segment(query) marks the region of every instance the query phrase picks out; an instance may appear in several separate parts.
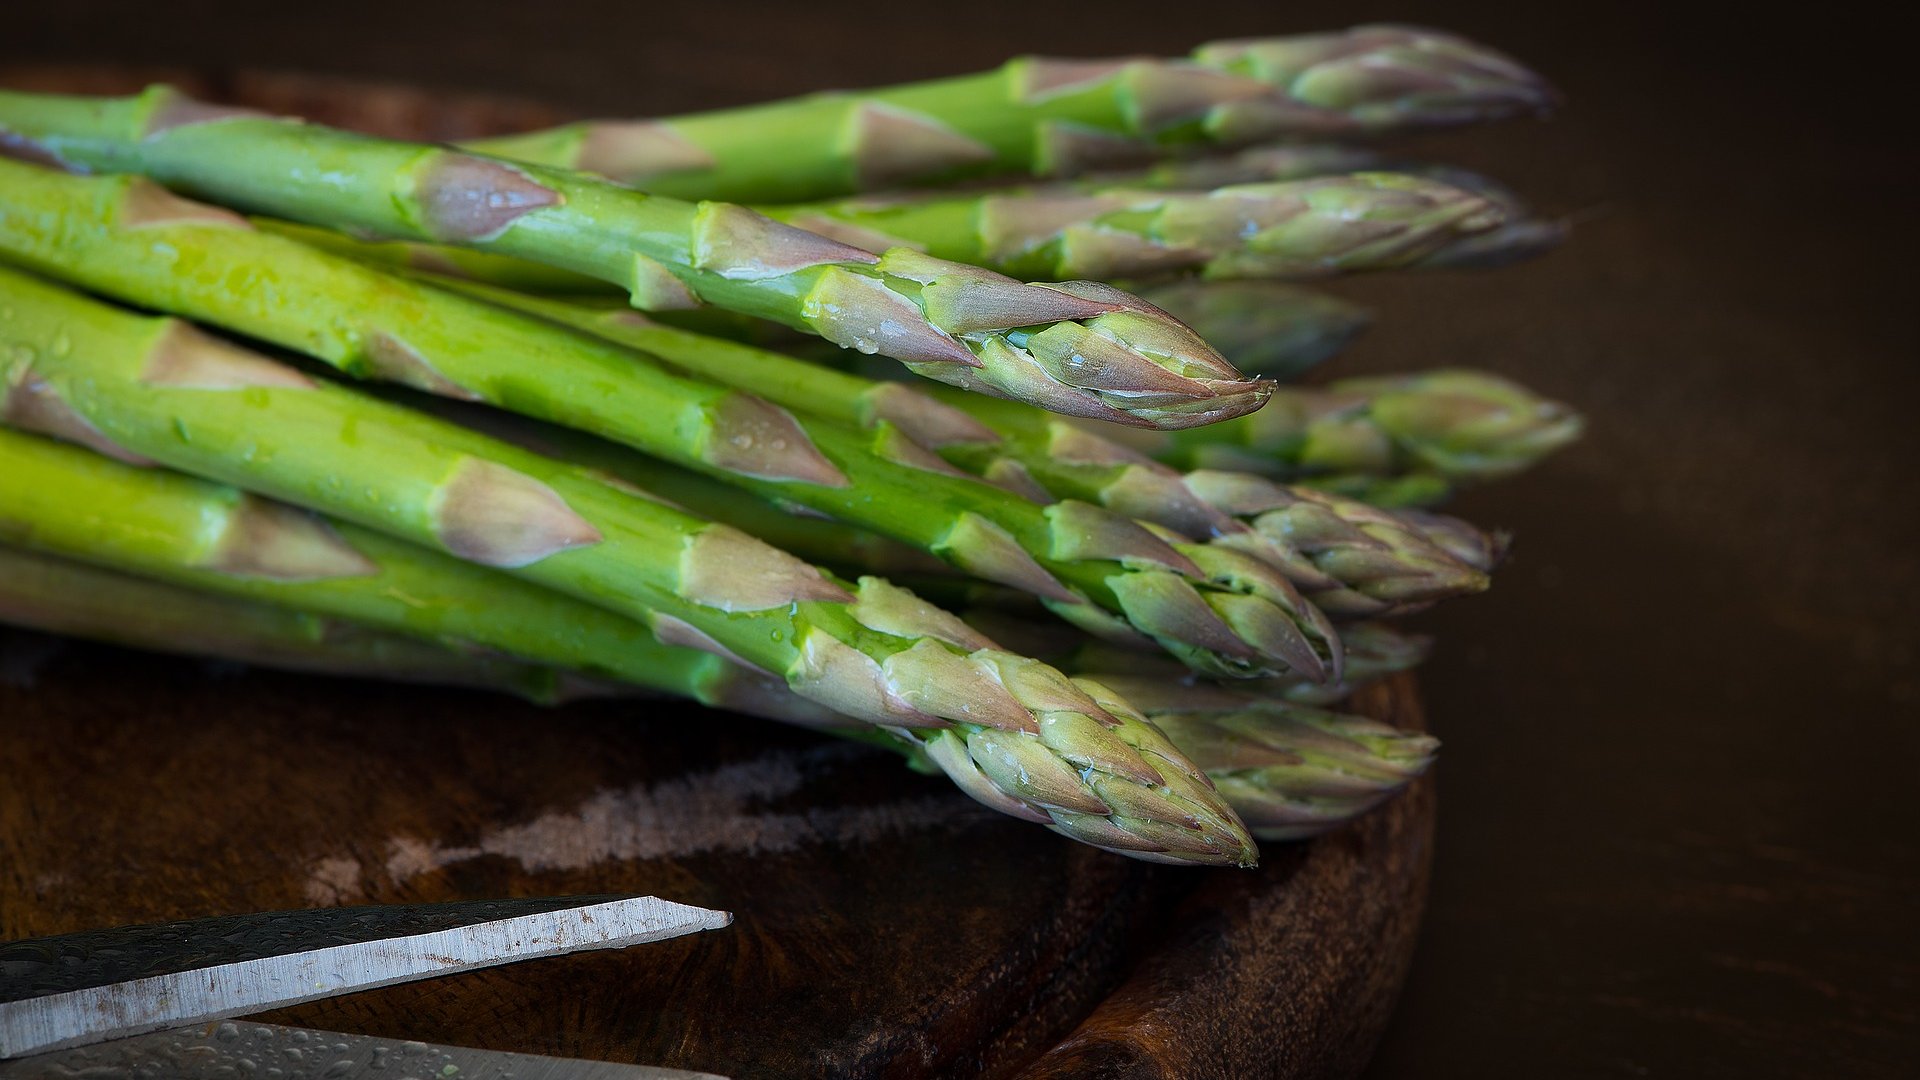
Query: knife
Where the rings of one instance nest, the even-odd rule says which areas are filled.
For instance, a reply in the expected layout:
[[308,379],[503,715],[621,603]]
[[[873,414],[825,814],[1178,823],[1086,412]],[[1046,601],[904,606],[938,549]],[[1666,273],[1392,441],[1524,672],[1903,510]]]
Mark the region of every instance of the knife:
[[[346,993],[506,963],[591,949],[620,948],[729,925],[730,914],[643,896],[584,896],[413,905],[344,907],[252,914],[97,931],[0,943],[0,1077],[73,1074],[118,1063],[123,1075],[200,1075],[175,1068],[216,1062],[245,1076],[261,1065],[255,1044],[278,1039],[282,1051],[300,1048],[302,1037],[328,1059],[319,1071],[286,1068],[296,1057],[276,1053],[270,1066],[285,1075],[354,1076],[364,1067],[386,1076],[385,1064],[423,1053],[445,1058],[430,1075],[472,1076],[476,1068],[526,1077],[543,1075],[653,1077],[702,1075],[444,1047],[253,1024],[215,1024],[211,1021]],[[626,1072],[552,1072],[563,1065],[621,1068]],[[121,1041],[89,1052],[72,1050],[111,1040]],[[426,1064],[407,1062],[404,1076]]]
[[239,1021],[220,1021],[195,1028],[159,1032],[0,1062],[0,1080],[71,1080],[103,1078],[118,1080],[230,1080],[278,1076],[277,1080],[587,1080],[727,1080],[714,1074],[609,1062],[492,1051]]

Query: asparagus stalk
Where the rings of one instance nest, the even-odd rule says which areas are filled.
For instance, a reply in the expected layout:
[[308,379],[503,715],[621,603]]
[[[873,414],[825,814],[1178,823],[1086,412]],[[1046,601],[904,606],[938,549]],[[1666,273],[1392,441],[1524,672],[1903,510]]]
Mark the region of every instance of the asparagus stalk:
[[1489,572],[1504,561],[1511,547],[1513,537],[1503,530],[1484,531],[1457,517],[1425,510],[1409,508],[1400,510],[1397,515],[1403,521],[1419,529],[1432,541],[1464,564],[1482,572]]
[[[1354,172],[1388,172],[1409,174],[1471,192],[1499,208],[1503,222],[1468,236],[1459,236],[1410,266],[1417,269],[1481,269],[1502,266],[1544,254],[1564,241],[1571,227],[1567,221],[1534,217],[1515,192],[1482,175],[1458,168],[1398,160],[1361,148],[1322,145],[1290,146],[1255,147],[1235,154],[1169,161],[1139,172],[1111,174],[1095,184],[1075,185],[1075,191],[1098,191],[1101,185],[1126,190],[1203,191],[1231,186],[1265,185]],[[1203,329],[1202,336],[1219,346]]]
[[[515,292],[565,297],[609,303],[617,302],[618,291],[604,282],[518,258],[445,245],[413,241],[372,241],[353,238],[334,230],[255,215],[248,220],[256,229],[295,240],[304,245],[392,270],[440,280],[469,281]],[[649,317],[667,324],[726,339],[767,347],[798,346],[828,350],[837,356],[843,352],[839,347],[773,322],[712,306],[682,310],[650,312]],[[863,357],[893,374],[899,370],[891,358]],[[1314,332],[1307,326],[1299,331],[1303,338]],[[1325,317],[1331,333],[1331,315]]]
[[[1338,31],[1294,36],[1225,40],[1202,45],[1193,52],[1195,63],[1252,78],[1282,90],[1294,99],[1349,113],[1356,133],[1375,135],[1454,125],[1545,110],[1555,102],[1555,91],[1540,77],[1500,53],[1453,34],[1409,25],[1371,24]],[[1275,133],[1263,133],[1259,141],[1275,141]]]
[[498,156],[599,173],[659,194],[744,202],[782,202],[993,175],[1065,176],[1196,148],[1304,138],[1377,136],[1540,111],[1552,104],[1552,92],[1538,76],[1488,48],[1435,31],[1393,26],[1364,26],[1341,32],[1205,44],[1189,60],[1017,58],[989,72],[873,90],[820,94],[779,102],[650,121],[596,121],[469,144]]
[[[1081,635],[1060,635],[1055,628],[1035,619],[1031,606],[1015,593],[974,587],[957,596],[944,597],[972,626],[1009,647],[1040,658],[1077,677],[1089,677],[1109,683],[1128,677],[1155,680],[1171,687],[1216,686],[1165,658]],[[1431,640],[1379,621],[1343,625],[1343,635],[1348,644],[1348,659],[1343,679],[1336,683],[1310,683],[1294,677],[1234,681],[1230,686],[1236,692],[1300,705],[1331,706],[1348,699],[1358,688],[1419,666],[1431,651]],[[944,590],[938,582],[929,582],[923,592],[938,598]]]
[[[640,622],[500,573],[344,522],[323,520],[291,506],[157,468],[140,467],[0,426],[0,534],[14,545],[224,599],[217,602],[269,605],[282,622],[296,627],[292,638],[338,642],[342,624],[445,646],[460,655],[484,657],[487,666],[531,663],[692,698],[709,705],[780,718],[828,722],[828,712],[786,692],[784,684],[707,652],[662,643]],[[17,615],[78,602],[80,590],[63,588],[56,579],[8,573],[9,610]],[[139,634],[176,616],[157,602],[117,616],[125,634]],[[24,416],[17,391],[9,396],[5,423],[17,427],[47,416],[45,387],[32,390]],[[225,650],[232,635],[267,631],[256,619],[214,624],[208,644]],[[98,621],[119,601],[97,600],[68,619]],[[374,657],[394,657],[395,645],[374,645]],[[98,434],[67,430],[106,448]],[[180,634],[181,645],[199,644]],[[570,688],[563,679],[551,692]]]
[[1180,686],[1137,676],[1101,676],[1100,685],[1141,702],[1167,734],[1202,766],[1258,839],[1273,841],[1298,839],[1322,833],[1383,803],[1431,766],[1439,741],[1424,734],[1402,731],[1370,719],[1247,694],[1216,686]]
[[1439,501],[1454,488],[1511,476],[1578,438],[1584,422],[1570,407],[1544,398],[1503,377],[1464,369],[1444,369],[1409,375],[1346,379],[1318,388],[1284,387],[1260,414],[1223,424],[1193,438],[1146,436],[1104,425],[1099,432],[1177,468],[1237,471],[1300,482],[1385,505],[1417,505]]
[[[178,321],[131,316],[10,274],[5,293],[15,316],[0,326],[9,351],[7,422],[93,443],[301,505],[475,562],[643,621],[665,642],[698,648],[771,674],[818,705],[916,740],[952,779],[987,804],[1089,842],[1168,862],[1249,863],[1254,853],[1241,828],[1203,779],[1150,725],[1105,709],[1053,669],[1000,649],[958,619],[875,577],[851,586],[744,534],[609,485],[588,473],[383,402],[367,399],[199,334]],[[54,510],[29,498],[24,528]]]
[[[1249,532],[1226,538],[1280,567],[1319,608],[1338,618],[1378,618],[1409,614],[1442,599],[1484,591],[1489,585],[1488,569],[1457,557],[1454,549],[1468,545],[1480,531],[1456,517],[1429,524],[1412,521],[1358,500],[1309,489],[1285,487],[1248,474],[1200,470],[1185,475],[1186,487],[1214,507],[1250,524]],[[1447,542],[1437,541],[1428,528],[1444,528]]]
[[1490,199],[1446,183],[1408,174],[1368,172],[1280,182],[1233,185],[1202,192],[1159,191],[1119,186],[1064,192],[963,192],[934,196],[875,196],[766,208],[776,219],[875,253],[904,247],[1027,277],[1112,279],[1190,272],[1211,280],[1253,278],[1303,280],[1355,272],[1407,267],[1449,259],[1451,250],[1507,223],[1506,209]]
[[1103,633],[1150,638],[1210,671],[1257,676],[1292,667],[1319,674],[1338,666],[1337,637],[1281,576],[1230,552],[1194,557],[1161,541],[1136,524],[1084,503],[1039,508],[953,470],[893,429],[862,432],[791,416],[755,397],[676,374],[630,349],[253,230],[231,215],[170,196],[143,179],[81,178],[0,162],[0,255],[132,303],[200,319],[313,356],[355,376],[394,380],[446,396],[478,400],[597,433],[775,499],[787,500],[932,551],[968,572],[1045,594],[1062,617]]
[[0,127],[62,162],[92,170],[140,173],[239,208],[397,239],[432,240],[530,259],[618,284],[643,308],[681,308],[704,303],[780,322],[860,351],[889,355],[930,378],[1118,422],[1171,427],[1207,423],[1256,409],[1264,398],[1266,385],[1245,379],[1186,327],[1127,293],[1073,282],[1040,287],[903,248],[878,255],[786,226],[742,207],[650,196],[575,173],[496,160],[431,145],[384,140],[194,102],[163,86],[133,98],[106,99],[0,92]]
[[1394,171],[1408,172],[1475,193],[1504,210],[1504,220],[1498,225],[1448,245],[1420,263],[1420,269],[1492,269],[1544,255],[1564,242],[1571,229],[1570,221],[1535,217],[1515,191],[1484,175],[1456,167],[1424,163],[1394,165]]
[[0,544],[0,623],[147,650],[306,672],[467,687],[505,692],[543,705],[559,702],[580,686],[552,669],[510,658],[432,644],[419,639],[369,629],[340,618],[220,596]]
[[[578,676],[470,649],[461,650],[363,627],[342,619],[217,595],[0,544],[0,622],[148,650],[314,673],[502,691],[547,705],[586,685]],[[1215,780],[1234,795],[1228,804],[1267,816],[1247,822],[1253,831],[1279,839],[1305,835],[1297,826],[1275,834],[1269,807],[1308,804],[1323,815],[1315,824],[1336,825],[1326,790],[1388,776],[1400,766],[1399,745],[1363,720],[1264,705],[1236,712],[1211,713],[1167,705],[1159,711],[1214,763]],[[918,762],[925,760],[917,745],[862,727],[844,727],[845,721],[810,705],[764,679],[709,654],[659,645],[661,653],[734,674],[761,692],[744,698],[748,711],[903,751]],[[706,686],[675,684],[670,666],[648,669],[658,688],[693,696]],[[1368,741],[1339,737],[1357,726]],[[1106,695],[1098,683],[1080,683],[1092,693]],[[593,692],[616,692],[620,687],[593,685]]]
[[[1336,298],[1291,285],[1257,279],[1210,282],[1189,279],[1147,283],[1134,288],[1138,296],[1188,325],[1237,367],[1282,382],[1290,381],[1342,350],[1371,320],[1366,309]],[[406,241],[362,241],[331,230],[268,218],[254,218],[254,226],[321,249],[390,268],[427,274],[443,280],[463,280],[515,292],[598,299],[601,283],[520,259],[440,245]],[[810,340],[773,323],[710,307],[687,311],[651,313],[654,320],[702,334],[772,348]],[[842,350],[824,345],[838,356]]]
[[[897,424],[968,472],[1007,484],[1038,503],[1083,499],[1190,536],[1215,537],[1208,549],[1175,543],[1176,550],[1197,560],[1221,560],[1221,549],[1244,553],[1282,572],[1319,610],[1337,617],[1377,617],[1404,612],[1439,599],[1484,590],[1488,583],[1485,572],[1463,564],[1414,526],[1354,500],[1311,491],[1291,491],[1251,474],[1197,473],[1186,477],[1111,442],[1021,405],[953,393],[941,405],[904,387],[819,368],[774,353],[655,325],[628,311],[514,294],[469,283],[453,283],[454,288],[597,334],[735,386],[757,388],[778,403],[803,412],[859,426]],[[1472,528],[1455,520],[1456,542],[1466,543]],[[709,501],[706,510],[741,525]],[[844,542],[823,537],[829,552]]]
[[[490,283],[503,288],[539,294],[619,296],[619,291],[603,280],[526,259],[451,245],[408,240],[378,239],[355,239],[330,229],[257,215],[249,220],[254,227],[299,241],[307,245],[346,254],[377,265]],[[707,308],[696,308],[679,314],[730,320],[740,324],[771,325],[736,313]]]

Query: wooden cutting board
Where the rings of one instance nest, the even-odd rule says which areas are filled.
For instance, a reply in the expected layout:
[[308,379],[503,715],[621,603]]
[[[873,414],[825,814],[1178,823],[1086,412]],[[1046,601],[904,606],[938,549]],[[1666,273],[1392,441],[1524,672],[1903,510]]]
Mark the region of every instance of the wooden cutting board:
[[[1306,844],[1268,845],[1259,871],[1196,871],[1134,863],[998,816],[886,754],[679,703],[585,703],[551,711],[483,695],[235,669],[0,632],[0,939],[293,906],[639,891],[736,913],[731,929],[627,950],[536,962],[304,1005],[263,1017],[278,1022],[490,1048],[703,1069],[735,1077],[1319,1077],[1357,1074],[1389,1016],[1416,938],[1430,860],[1434,799],[1431,779],[1349,829]],[[39,67],[0,71],[0,85],[107,94],[168,80],[202,96],[396,136],[445,139],[558,122],[563,115],[533,104],[281,74]],[[1355,710],[1404,727],[1424,726],[1413,681],[1407,676],[1362,693]]]

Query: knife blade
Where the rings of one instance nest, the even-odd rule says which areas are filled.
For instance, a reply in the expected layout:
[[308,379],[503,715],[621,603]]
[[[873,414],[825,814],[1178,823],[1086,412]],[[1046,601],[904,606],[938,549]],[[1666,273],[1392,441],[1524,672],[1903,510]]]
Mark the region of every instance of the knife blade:
[[216,1020],[345,993],[516,961],[594,949],[613,949],[727,926],[732,915],[651,897],[589,896],[421,905],[342,907],[231,916],[189,922],[94,931],[0,944],[0,1060]]
[[281,1080],[520,1080],[726,1080],[714,1074],[581,1059],[547,1057],[246,1022],[220,1021],[184,1029],[156,1032],[130,1038],[0,1062],[0,1080],[46,1080],[73,1077],[164,1077],[168,1080],[232,1080],[236,1077],[278,1076]]

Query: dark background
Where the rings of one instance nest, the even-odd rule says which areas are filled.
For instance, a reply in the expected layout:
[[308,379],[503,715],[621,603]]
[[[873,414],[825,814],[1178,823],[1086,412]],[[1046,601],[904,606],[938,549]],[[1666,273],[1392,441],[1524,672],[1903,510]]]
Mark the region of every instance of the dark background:
[[1459,511],[1518,531],[1522,545],[1493,593],[1428,617],[1443,644],[1424,682],[1445,753],[1437,866],[1425,938],[1372,1076],[1909,1076],[1916,1054],[1920,866],[1911,837],[1920,673],[1915,669],[1917,398],[1908,125],[1888,117],[1912,95],[1898,35],[1837,7],[1802,9],[1797,25],[1653,5],[1350,4],[1313,10],[1269,4],[712,4],[403,2],[296,5],[19,1],[0,15],[0,62],[92,61],[296,68],[535,98],[594,113],[668,113],[842,85],[877,84],[980,69],[1015,53],[1179,52],[1204,39],[1399,19],[1443,25],[1503,47],[1553,77],[1569,100],[1555,119],[1424,141],[1424,152],[1488,170],[1581,225],[1568,248],[1542,262],[1496,273],[1355,281],[1339,290],[1378,307],[1382,321],[1337,371],[1468,364],[1511,374],[1588,412],[1590,437],[1528,477],[1469,495]]

